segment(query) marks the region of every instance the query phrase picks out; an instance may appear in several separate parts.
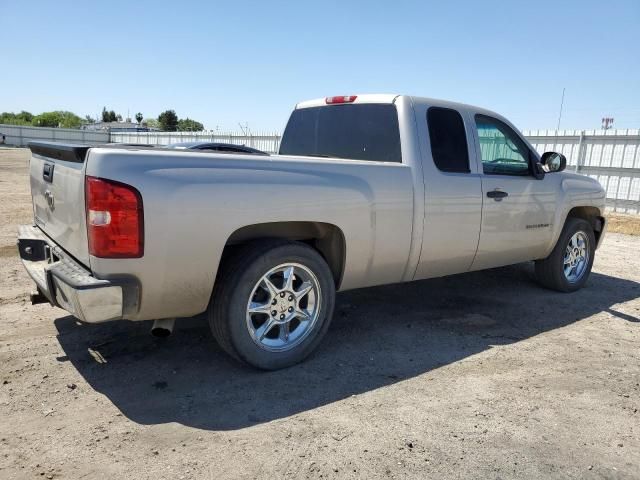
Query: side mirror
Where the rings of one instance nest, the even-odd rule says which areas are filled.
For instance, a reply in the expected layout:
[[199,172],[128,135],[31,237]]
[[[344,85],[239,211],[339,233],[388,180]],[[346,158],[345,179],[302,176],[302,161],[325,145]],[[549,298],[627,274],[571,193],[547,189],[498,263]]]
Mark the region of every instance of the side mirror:
[[555,152],[546,152],[542,155],[540,163],[546,167],[546,172],[558,172],[563,171],[566,167],[566,157],[562,154]]

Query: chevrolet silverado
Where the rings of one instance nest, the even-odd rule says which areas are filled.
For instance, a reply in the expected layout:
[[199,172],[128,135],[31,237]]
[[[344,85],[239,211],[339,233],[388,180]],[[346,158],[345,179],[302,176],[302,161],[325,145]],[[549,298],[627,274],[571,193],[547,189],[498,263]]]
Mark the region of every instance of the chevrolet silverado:
[[31,142],[30,178],[35,222],[20,228],[18,242],[21,259],[37,287],[31,302],[49,302],[88,323],[123,319],[135,321],[154,319],[159,332],[170,332],[174,319],[206,312],[214,336],[224,350],[239,360],[262,369],[277,369],[296,364],[313,351],[327,331],[332,317],[336,291],[436,277],[530,261],[542,286],[568,293],[585,285],[605,229],[605,193],[596,180],[564,171],[566,157],[551,151],[540,156],[508,120],[493,112],[467,105],[404,95],[351,95],[323,98],[297,104],[284,131],[278,155],[223,154],[201,151],[109,145],[90,146]]

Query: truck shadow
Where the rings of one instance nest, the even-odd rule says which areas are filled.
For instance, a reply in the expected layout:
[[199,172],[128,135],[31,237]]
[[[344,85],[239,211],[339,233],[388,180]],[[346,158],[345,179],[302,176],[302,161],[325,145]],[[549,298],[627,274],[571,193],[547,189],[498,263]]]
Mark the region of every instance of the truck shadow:
[[198,428],[216,430],[238,429],[286,417],[413,377],[500,345],[517,342],[606,311],[623,321],[638,322],[638,318],[618,312],[611,306],[640,296],[640,283],[593,273],[586,288],[573,294],[561,294],[542,289],[533,282],[531,265],[524,264],[498,269],[418,282],[365,289],[339,294],[332,327],[318,351],[303,364],[277,372],[261,372],[239,365],[225,355],[213,341],[204,317],[179,320],[173,335],[162,341],[149,336],[150,322],[115,322],[99,325],[81,325],[69,316],[57,319],[58,339],[66,355],[60,361],[69,360],[95,390],[107,396],[121,412],[133,421],[143,424],[175,422]]

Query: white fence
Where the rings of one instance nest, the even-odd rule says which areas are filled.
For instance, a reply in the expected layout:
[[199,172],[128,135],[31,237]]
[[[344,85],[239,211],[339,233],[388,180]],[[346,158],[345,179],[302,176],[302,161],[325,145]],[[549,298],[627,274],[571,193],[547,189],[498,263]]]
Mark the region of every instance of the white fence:
[[26,146],[31,141],[36,141],[41,140],[89,144],[102,143],[107,143],[111,140],[108,132],[71,129],[35,127],[0,124],[0,136],[5,134],[5,143],[9,145]]
[[[640,214],[640,130],[633,130],[531,130],[522,132],[540,153],[547,151],[557,151],[564,154],[568,161],[568,169],[597,179],[607,191],[607,205],[612,209],[620,212]],[[160,145],[172,143],[194,141],[208,141],[246,145],[272,154],[278,151],[281,137],[280,133],[263,133],[248,135],[238,132],[116,132],[110,133],[68,129],[25,127],[9,125],[0,125],[0,134],[6,135],[6,144],[25,146],[30,140],[51,140],[78,143],[104,143],[109,142]]]
[[532,130],[522,132],[539,152],[555,151],[565,154],[568,164],[568,169],[597,179],[605,189],[607,194],[607,206],[616,211],[626,213],[640,213],[640,130],[636,129],[630,130],[586,130],[580,131],[566,130],[562,131]]
[[[523,132],[538,152],[557,151],[564,154],[567,158],[569,170],[588,175],[598,180],[607,191],[607,204],[612,210],[628,213],[640,213],[640,130],[586,130],[582,131],[566,130],[531,130]],[[276,133],[266,133],[255,135],[246,135],[238,132],[218,133],[193,133],[189,132],[173,133],[162,132],[154,133],[119,132],[111,134],[111,140],[118,143],[163,144],[192,141],[201,141],[224,142],[250,146],[271,153],[278,151],[281,136]]]
[[112,132],[110,141],[120,143],[146,144],[153,145],[163,145],[182,142],[201,141],[228,143],[239,145],[243,145],[261,150],[270,153],[277,153],[279,146],[281,136],[277,133],[268,133],[246,134],[238,132],[155,132],[151,133],[145,132]]

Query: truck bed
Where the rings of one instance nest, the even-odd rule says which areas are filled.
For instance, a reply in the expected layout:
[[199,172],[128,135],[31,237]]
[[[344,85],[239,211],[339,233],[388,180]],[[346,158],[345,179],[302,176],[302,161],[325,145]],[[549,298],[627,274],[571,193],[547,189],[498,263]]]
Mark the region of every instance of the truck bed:
[[[404,164],[327,158],[222,154],[139,147],[85,146],[63,146],[64,151],[79,152],[75,158],[55,158],[55,143],[47,152],[35,149],[31,165],[31,180],[37,226],[60,247],[100,279],[111,280],[127,276],[135,278],[142,286],[137,308],[125,317],[136,320],[196,315],[207,308],[219,261],[227,241],[246,225],[298,222],[336,225],[344,235],[345,241],[360,247],[349,252],[350,258],[339,285],[342,289],[400,281],[405,278],[412,233],[413,209],[413,180],[410,168]],[[99,258],[89,255],[87,247],[84,183],[86,175],[133,185],[141,194],[144,204],[144,257],[123,259]],[[49,182],[43,176],[45,164],[53,165],[53,181]],[[52,210],[47,202],[47,192],[53,193],[55,205]]]

